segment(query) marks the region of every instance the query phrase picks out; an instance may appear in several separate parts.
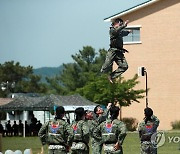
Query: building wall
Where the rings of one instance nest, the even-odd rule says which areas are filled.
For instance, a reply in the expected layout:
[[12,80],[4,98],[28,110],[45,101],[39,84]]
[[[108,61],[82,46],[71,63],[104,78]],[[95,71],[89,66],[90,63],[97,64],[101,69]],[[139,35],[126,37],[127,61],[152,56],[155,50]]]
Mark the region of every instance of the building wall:
[[[132,78],[137,71],[139,66],[144,66],[148,73],[148,88],[150,88],[148,95],[149,106],[154,110],[154,114],[158,116],[160,120],[160,125],[159,129],[167,130],[171,129],[171,122],[176,120],[180,120],[180,83],[180,22],[179,18],[180,12],[180,4],[179,0],[162,0],[149,6],[131,13],[122,17],[124,20],[129,19],[130,21],[129,25],[141,25],[140,34],[141,32],[141,44],[125,45],[124,47],[130,51],[125,54],[129,65],[129,69],[127,71],[123,76],[127,79]],[[135,103],[129,107],[122,108],[122,117],[135,117],[140,121],[144,118],[145,99],[146,98],[142,99],[140,104]],[[145,89],[145,77],[139,77],[140,84],[136,87]],[[115,64],[113,68],[117,67]]]

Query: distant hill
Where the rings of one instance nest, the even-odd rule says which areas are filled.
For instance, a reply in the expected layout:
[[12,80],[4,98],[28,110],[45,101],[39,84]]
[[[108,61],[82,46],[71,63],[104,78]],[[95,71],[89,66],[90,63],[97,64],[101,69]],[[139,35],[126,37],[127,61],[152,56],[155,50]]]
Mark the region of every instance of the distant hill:
[[42,82],[46,82],[45,78],[48,77],[53,77],[60,74],[61,73],[63,69],[63,65],[62,65],[58,67],[43,67],[35,69],[33,69],[34,74],[36,75],[40,75],[42,78]]

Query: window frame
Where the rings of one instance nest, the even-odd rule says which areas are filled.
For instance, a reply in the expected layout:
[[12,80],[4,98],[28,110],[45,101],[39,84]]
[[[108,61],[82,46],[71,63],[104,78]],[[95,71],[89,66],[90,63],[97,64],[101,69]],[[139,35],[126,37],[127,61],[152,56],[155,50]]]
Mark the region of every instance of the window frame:
[[129,25],[124,29],[129,29],[138,28],[139,30],[139,35],[140,39],[139,37],[140,41],[130,41],[126,42],[128,41],[123,41],[124,46],[125,45],[132,44],[141,44],[142,43],[141,39],[140,35],[141,37],[141,32],[140,34],[142,26],[140,25]]

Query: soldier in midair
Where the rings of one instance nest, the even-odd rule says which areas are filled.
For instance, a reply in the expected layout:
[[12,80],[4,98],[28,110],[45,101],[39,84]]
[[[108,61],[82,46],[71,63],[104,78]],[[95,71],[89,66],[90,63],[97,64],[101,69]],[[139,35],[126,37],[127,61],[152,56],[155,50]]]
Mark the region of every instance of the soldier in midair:
[[123,37],[128,35],[131,31],[132,30],[125,30],[125,28],[127,25],[129,21],[127,19],[125,22],[120,18],[118,18],[112,21],[112,26],[111,26],[109,31],[110,39],[110,47],[107,53],[105,61],[103,65],[102,64],[101,72],[103,73],[108,71],[111,69],[114,61],[118,66],[118,67],[115,71],[111,72],[108,78],[111,83],[113,83],[113,80],[119,76],[123,73],[128,69],[128,64],[124,55],[125,52],[129,52],[127,50],[123,48]]

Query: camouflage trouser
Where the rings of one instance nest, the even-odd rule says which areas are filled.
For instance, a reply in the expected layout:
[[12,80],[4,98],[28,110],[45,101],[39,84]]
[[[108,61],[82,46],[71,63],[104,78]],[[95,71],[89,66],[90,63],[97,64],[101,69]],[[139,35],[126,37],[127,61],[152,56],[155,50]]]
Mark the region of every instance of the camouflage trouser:
[[89,154],[89,147],[86,147],[88,146],[84,143],[82,142],[73,142],[72,146],[71,147],[71,152],[69,153],[74,154]]
[[157,154],[157,146],[148,141],[145,141],[141,143],[141,154]]
[[125,57],[124,56],[123,52],[119,50],[118,50],[115,48],[110,48],[108,51],[107,56],[106,54],[106,59],[101,69],[102,74],[103,73],[109,71],[111,68],[112,70],[113,61],[115,61],[115,62],[118,66],[118,68],[110,74],[111,78],[113,79],[119,76],[123,73],[128,69],[128,64]]
[[65,147],[60,145],[49,145],[48,148],[48,154],[67,154]]
[[104,144],[103,146],[104,150],[104,154],[123,154],[122,146],[120,150],[114,151],[114,148],[115,144]]
[[92,143],[92,154],[101,154],[102,150],[102,144],[97,141],[96,141],[93,137],[91,141]]

